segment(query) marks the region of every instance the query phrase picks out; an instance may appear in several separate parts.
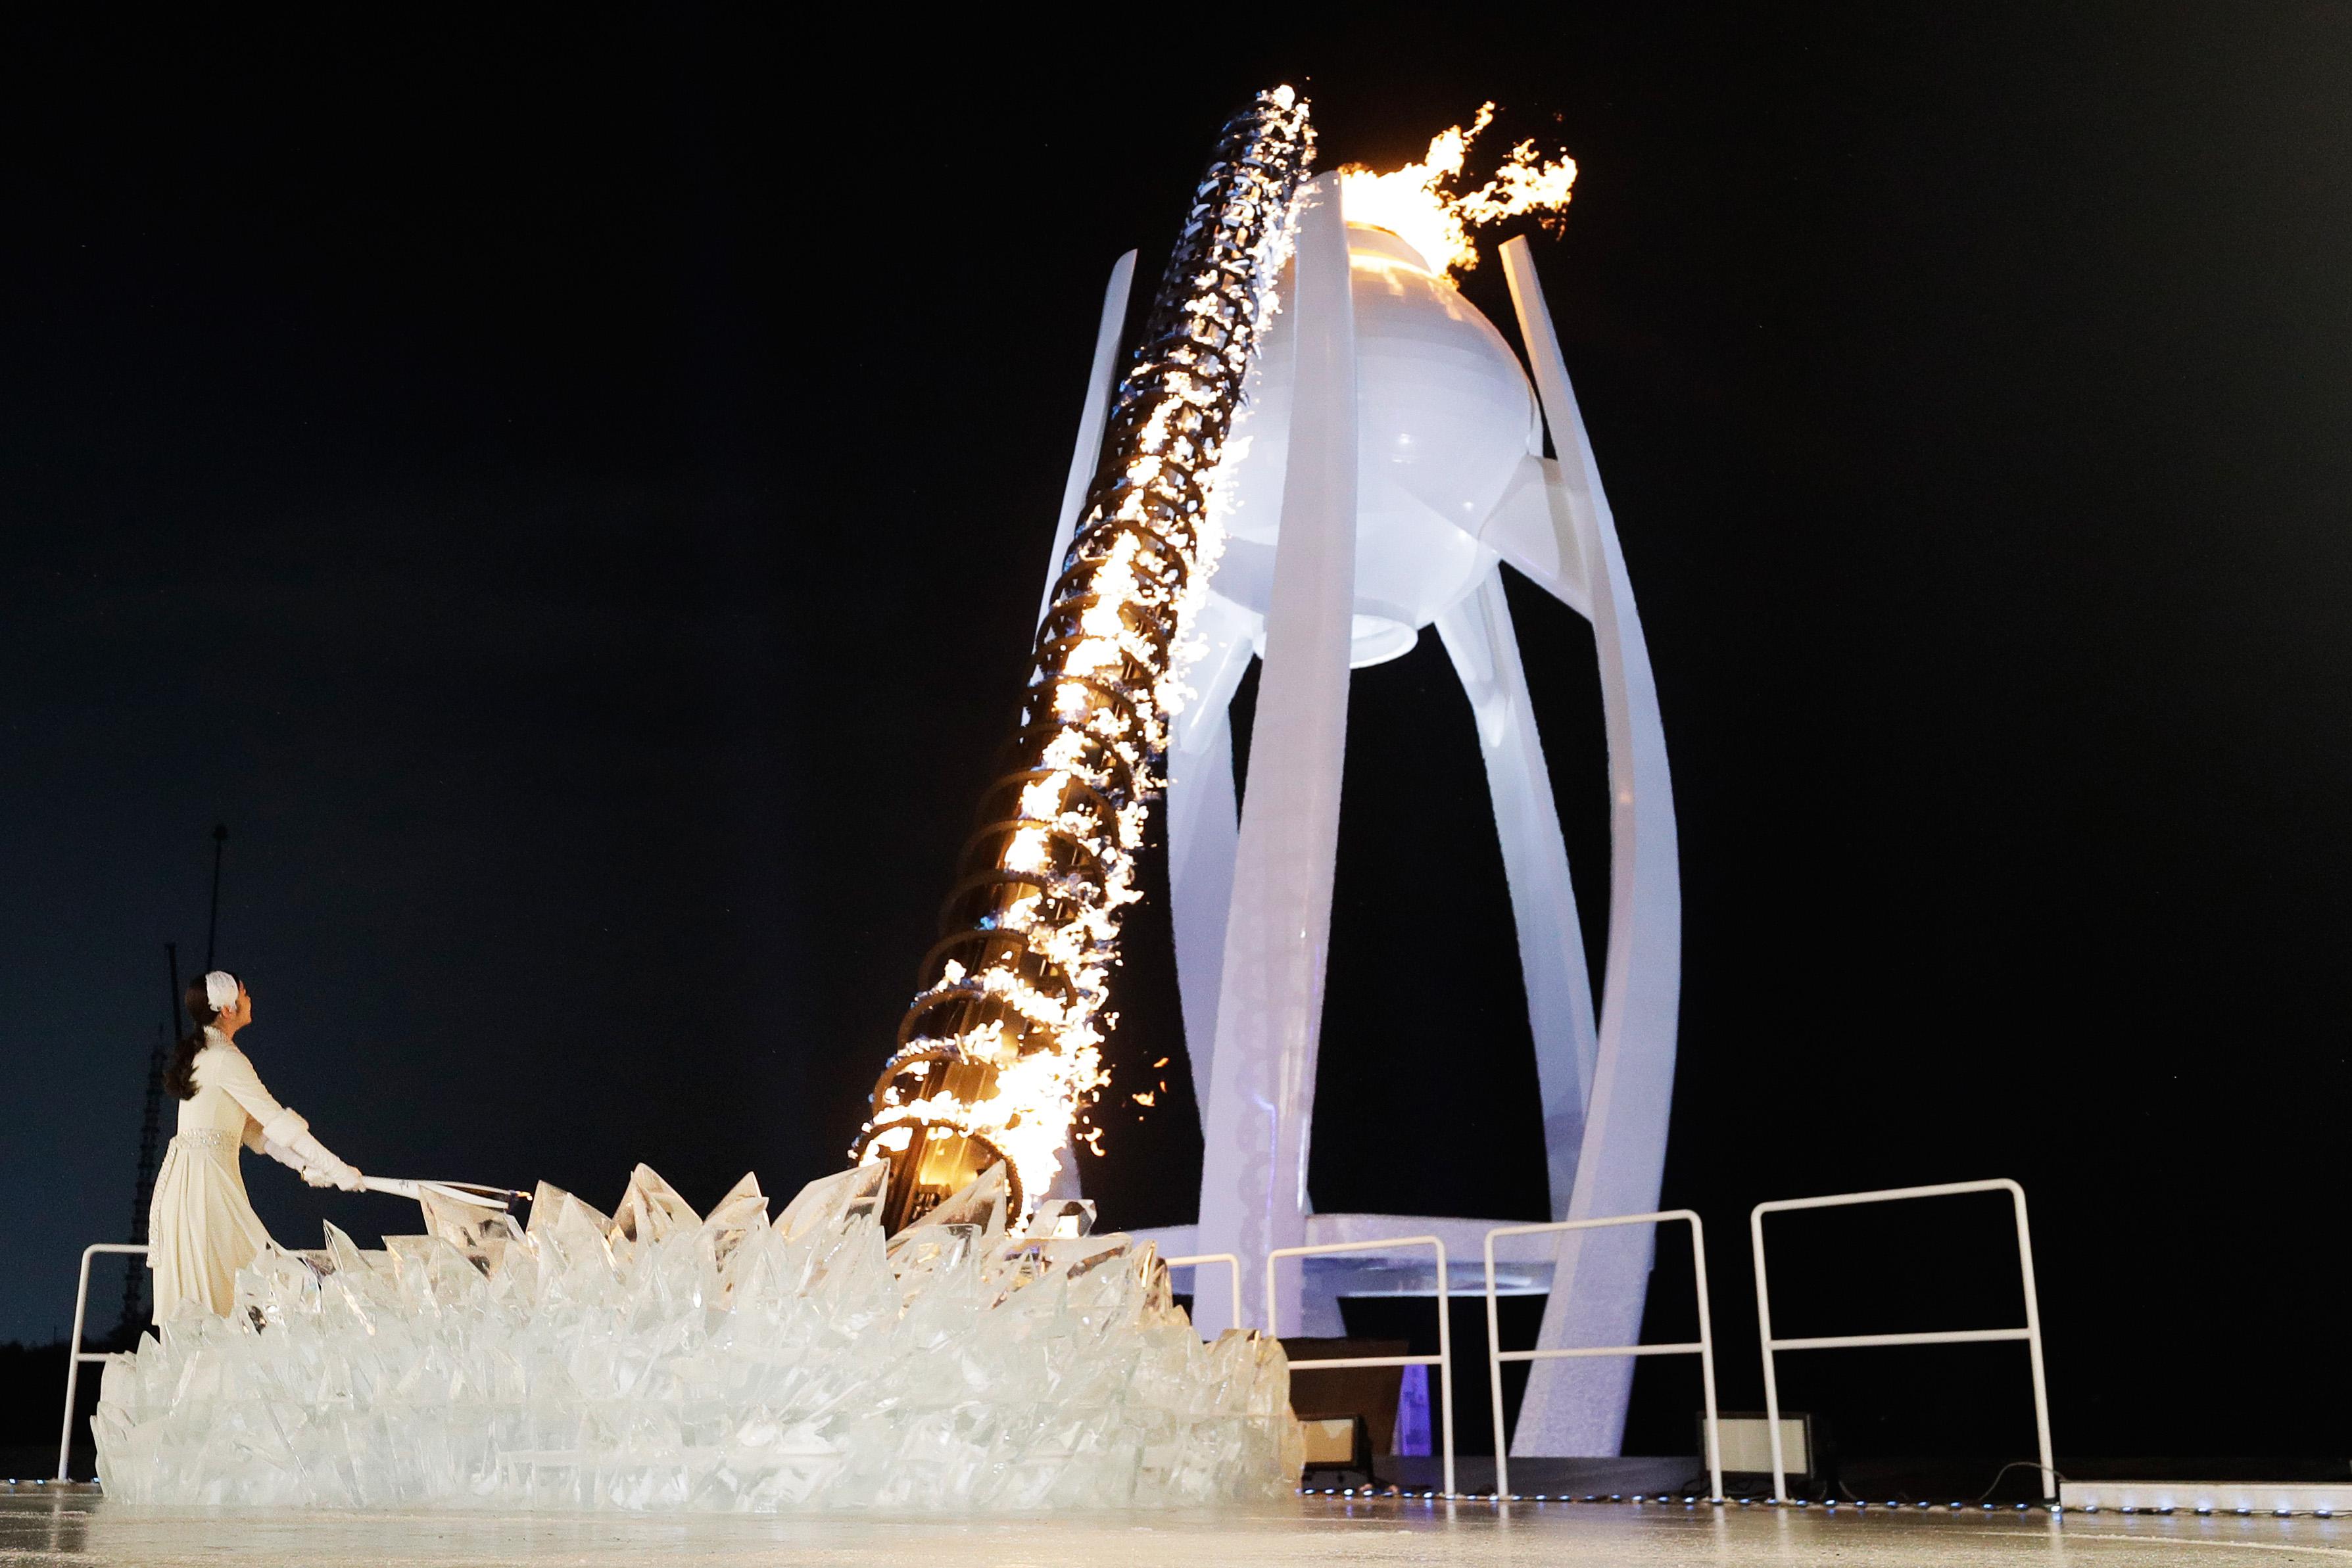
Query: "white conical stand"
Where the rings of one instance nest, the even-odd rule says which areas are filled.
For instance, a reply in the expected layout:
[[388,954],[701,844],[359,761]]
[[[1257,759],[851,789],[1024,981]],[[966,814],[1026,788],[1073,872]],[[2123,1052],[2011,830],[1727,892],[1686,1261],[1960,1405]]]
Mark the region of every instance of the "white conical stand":
[[[1250,1316],[1284,1333],[1339,1333],[1333,1277],[1290,1275],[1277,1301],[1260,1301],[1265,1255],[1276,1248],[1438,1233],[1454,1260],[1475,1259],[1490,1219],[1313,1213],[1306,1189],[1351,663],[1367,611],[1395,612],[1376,577],[1392,536],[1367,521],[1384,501],[1361,491],[1360,344],[1347,229],[1334,178],[1309,187],[1285,309],[1289,395],[1256,477],[1265,494],[1279,464],[1279,535],[1252,560],[1238,544],[1193,628],[1206,647],[1192,675],[1201,695],[1176,724],[1166,810],[1172,909],[1185,1029],[1205,1143],[1199,1224],[1152,1233],[1168,1254],[1234,1253]],[[1434,626],[1471,699],[1508,883],[1539,1073],[1552,1218],[1580,1219],[1656,1208],[1672,1089],[1679,977],[1679,893],[1674,808],[1654,684],[1612,520],[1525,240],[1511,241],[1501,256],[1556,459],[1543,458],[1535,428],[1500,494],[1432,526],[1454,538],[1449,559],[1470,568],[1453,600],[1403,623]],[[1591,620],[1598,653],[1612,789],[1611,915],[1599,1020],[1551,789],[1496,562],[1504,561]],[[1619,1344],[1638,1340],[1653,1243],[1645,1228],[1563,1233],[1551,1264],[1522,1267],[1521,1289],[1549,1289],[1539,1345]],[[1535,1362],[1512,1448],[1520,1454],[1612,1455],[1620,1444],[1633,1363],[1629,1358]],[[1255,647],[1264,654],[1245,800],[1236,820],[1229,703]],[[1091,469],[1129,264],[1123,260],[1107,300],[1089,415],[1073,467]],[[1397,1283],[1432,1271],[1425,1250],[1356,1260]],[[1220,1292],[1202,1291],[1194,1316],[1212,1333],[1229,1313]],[[1454,1287],[1476,1289],[1461,1263]],[[1457,406],[1443,388],[1430,406]]]

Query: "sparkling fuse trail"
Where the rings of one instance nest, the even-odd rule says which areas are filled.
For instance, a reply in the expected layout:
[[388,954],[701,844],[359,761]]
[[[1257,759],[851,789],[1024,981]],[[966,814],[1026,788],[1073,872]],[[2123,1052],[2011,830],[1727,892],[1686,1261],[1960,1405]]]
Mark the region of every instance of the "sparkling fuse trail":
[[1186,700],[1187,627],[1223,545],[1210,502],[1256,343],[1275,308],[1275,283],[1287,255],[1292,204],[1313,154],[1307,104],[1286,87],[1263,94],[1226,126],[1158,292],[1142,346],[1120,387],[1089,498],[1037,634],[1034,668],[1006,770],[987,790],[941,915],[942,939],[931,949],[852,1157],[890,1165],[885,1226],[896,1230],[998,1161],[1007,1164],[1019,1211],[1030,1209],[1059,1174],[1077,1120],[1105,1082],[1099,1045],[1123,906],[1136,900],[1135,868],[1173,716]]

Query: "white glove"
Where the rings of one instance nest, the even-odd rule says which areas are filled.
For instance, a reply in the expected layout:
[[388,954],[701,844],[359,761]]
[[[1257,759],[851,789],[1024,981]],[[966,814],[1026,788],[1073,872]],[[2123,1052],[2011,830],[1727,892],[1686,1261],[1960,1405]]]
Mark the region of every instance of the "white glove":
[[261,1142],[260,1151],[274,1160],[294,1171],[310,1186],[323,1188],[336,1186],[334,1177],[325,1169],[310,1164],[287,1145],[275,1139],[264,1137]]
[[362,1173],[331,1153],[312,1134],[306,1130],[292,1137],[289,1152],[296,1157],[297,1166],[306,1183],[315,1187],[335,1186],[346,1191],[362,1190]]

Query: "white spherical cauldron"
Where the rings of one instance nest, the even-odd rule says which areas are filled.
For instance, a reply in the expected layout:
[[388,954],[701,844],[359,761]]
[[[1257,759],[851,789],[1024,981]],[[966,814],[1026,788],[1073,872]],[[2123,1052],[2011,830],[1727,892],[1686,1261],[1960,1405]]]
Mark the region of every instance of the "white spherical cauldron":
[[[1474,538],[1538,438],[1537,406],[1518,361],[1496,327],[1408,244],[1385,230],[1350,224],[1348,230],[1358,364],[1359,435],[1358,524],[1351,663],[1358,668],[1399,656],[1414,646],[1419,630],[1473,591],[1496,557]],[[1246,413],[1235,434],[1250,443],[1223,481],[1228,543],[1213,590],[1263,618],[1269,601],[1286,467],[1295,367],[1295,333],[1286,311],[1274,321],[1245,385]]]

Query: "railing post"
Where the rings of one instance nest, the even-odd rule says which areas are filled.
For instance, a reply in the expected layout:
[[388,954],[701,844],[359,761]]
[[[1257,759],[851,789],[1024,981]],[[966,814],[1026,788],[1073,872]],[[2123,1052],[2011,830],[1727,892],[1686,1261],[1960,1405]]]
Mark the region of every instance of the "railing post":
[[80,1364],[86,1360],[104,1360],[103,1354],[86,1356],[81,1352],[91,1259],[100,1253],[146,1256],[151,1249],[145,1244],[99,1244],[87,1247],[81,1254],[72,1332],[68,1356],[68,1373],[56,1479],[61,1482],[69,1480],[69,1449]]
[[1786,1499],[1785,1461],[1780,1428],[1773,1338],[1769,1311],[1765,1248],[1762,1230],[1763,1205],[1751,1211],[1751,1238],[1769,1441],[1773,1470],[1772,1501],[1777,1503]]
[[2007,1183],[2012,1196],[2029,1338],[2028,1342],[2035,1402],[2040,1465],[2045,1500],[2059,1497],[2049,1416],[2037,1293],[2025,1197],[2021,1186],[2012,1180]]
[[1488,1333],[1488,1363],[1496,1469],[1496,1490],[1498,1501],[1508,1495],[1507,1469],[1507,1439],[1501,1372],[1501,1354],[1495,1262],[1495,1240],[1497,1229],[1489,1229],[1484,1239],[1484,1284],[1486,1318]]
[[1443,1239],[1432,1234],[1378,1240],[1326,1243],[1272,1249],[1266,1255],[1266,1285],[1269,1312],[1276,1296],[1276,1266],[1283,1258],[1368,1251],[1402,1246],[1431,1246],[1435,1254],[1439,1315],[1439,1354],[1435,1356],[1318,1358],[1291,1363],[1293,1368],[1437,1365],[1440,1369],[1443,1394],[1439,1411],[1443,1436],[1443,1486],[1450,1500],[1456,1491],[1455,1448],[1451,1410],[1454,1391],[1451,1355],[1449,1263]]
[[69,1447],[78,1386],[81,1343],[84,1327],[90,1264],[95,1247],[84,1249],[80,1260],[72,1332],[68,1346],[67,1368],[68,1373],[56,1479],[62,1482],[69,1479]]
[[[2025,1196],[2021,1185],[2007,1177],[1770,1201],[1756,1205],[1750,1217],[1760,1347],[1776,1501],[1785,1500],[1786,1479],[1777,1392],[1776,1353],[1779,1348],[1804,1349],[1975,1343],[2022,1340],[2028,1343],[2035,1408],[2038,1450],[2044,1498],[2056,1495],[2057,1480],[2050,1427],[2043,1354]],[[2026,1321],[2022,1328],[1843,1335],[1779,1339],[1772,1333],[1762,1220],[1768,1213],[1799,1209],[1849,1207],[2005,1190],[2011,1197]]]
[[1705,1254],[1703,1223],[1696,1211],[1688,1214],[1691,1229],[1705,1409],[1706,1456],[1711,1485],[1710,1502],[1720,1504],[1724,1500],[1719,1436],[1719,1416],[1713,1355],[1709,1293]]
[[1435,1252],[1438,1292],[1441,1387],[1441,1424],[1444,1490],[1450,1494],[1456,1490],[1455,1444],[1451,1408],[1456,1393],[1454,1382],[1450,1333],[1450,1274],[1447,1254],[1442,1239],[1431,1239]]
[[[1503,1361],[1527,1362],[1570,1357],[1696,1354],[1700,1356],[1705,1409],[1705,1447],[1712,1490],[1709,1501],[1723,1501],[1717,1406],[1702,1219],[1694,1210],[1679,1210],[1492,1228],[1486,1234],[1484,1249],[1490,1389],[1493,1401],[1496,1455],[1496,1490],[1498,1499],[1508,1496],[1507,1436],[1500,1373]],[[1506,1352],[1500,1348],[1494,1243],[1499,1236],[1525,1236],[1633,1225],[1655,1225],[1670,1221],[1686,1221],[1691,1227],[1699,1337],[1696,1343],[1561,1348]]]

